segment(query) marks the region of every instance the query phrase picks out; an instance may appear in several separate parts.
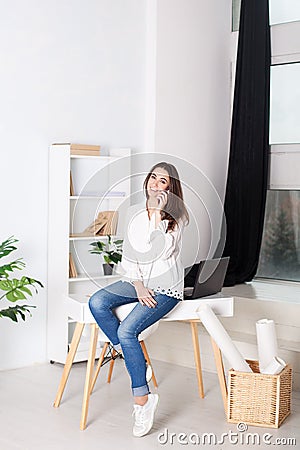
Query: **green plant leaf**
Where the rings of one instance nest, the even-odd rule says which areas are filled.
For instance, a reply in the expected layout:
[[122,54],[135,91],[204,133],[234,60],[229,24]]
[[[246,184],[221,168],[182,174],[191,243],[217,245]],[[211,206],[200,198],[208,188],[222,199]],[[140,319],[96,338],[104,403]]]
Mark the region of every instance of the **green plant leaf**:
[[104,242],[100,241],[97,241],[90,244],[90,245],[94,247],[92,250],[89,250],[91,254],[92,253],[96,253],[100,254],[104,251],[105,251],[106,244]]
[[12,272],[16,269],[17,270],[21,270],[25,267],[26,263],[22,261],[22,258],[20,258],[8,264],[6,264],[2,266],[0,266],[0,279],[2,278],[6,278],[10,275],[9,274],[8,272]]
[[1,258],[8,255],[9,254],[13,251],[17,249],[18,248],[11,244],[18,242],[18,238],[17,240],[14,236],[10,236],[7,240],[3,241],[0,245],[0,258]]
[[26,298],[26,296],[18,289],[14,289],[14,290],[7,293],[6,296],[7,300],[12,301],[10,302],[15,302],[19,300],[25,300]]
[[33,279],[29,277],[23,276],[20,280],[16,279],[8,280],[10,279],[0,280],[0,289],[6,292],[0,298],[0,300],[5,297],[10,301],[13,302],[26,299],[26,295],[24,294],[33,295],[26,285],[31,287],[35,290],[36,294],[38,291],[36,287],[36,284],[43,288],[42,283],[37,280]]
[[[44,287],[42,283],[39,281],[30,277],[24,276],[19,279],[14,278],[10,279],[11,273],[15,270],[21,270],[25,267],[25,263],[22,258],[16,260],[1,266],[0,267],[0,288],[4,293],[0,296],[0,300],[4,298],[14,303],[19,300],[25,300],[28,296],[32,296],[32,288],[37,294],[38,290],[37,287]],[[0,310],[0,317],[6,317],[17,323],[19,318],[25,321],[27,312],[31,315],[30,308],[36,308],[36,306],[24,305],[15,305],[15,306]],[[6,256],[17,248],[12,244],[19,241],[12,236],[0,244],[0,258]]]
[[121,260],[121,256],[117,253],[110,252],[109,257],[108,256],[109,260],[113,263],[116,264]]
[[37,292],[38,292],[35,286],[34,285],[36,284],[43,288],[44,287],[42,283],[38,280],[25,276],[20,280],[24,280],[24,283],[27,279],[27,283],[34,286],[34,287],[36,291]]
[[107,264],[111,264],[111,258],[109,257],[110,256],[104,255],[103,259],[104,257],[104,259]]
[[94,242],[90,244],[94,248],[89,250],[90,253],[95,254],[103,255],[104,261],[108,264],[117,264],[122,258],[122,248],[123,240],[117,239],[119,240],[114,241],[111,235],[107,235],[107,242],[99,241]]
[[24,286],[19,288],[21,289],[20,290],[26,293],[31,296],[32,296],[32,293],[29,288],[28,288]]
[[25,321],[26,317],[24,313],[28,313],[31,317],[31,313],[30,308],[36,308],[36,306],[29,305],[25,305],[19,306],[21,305],[17,305],[13,307],[9,307],[5,309],[0,310],[0,317],[5,317],[10,318],[13,322],[18,322],[18,315],[23,319],[21,320]]

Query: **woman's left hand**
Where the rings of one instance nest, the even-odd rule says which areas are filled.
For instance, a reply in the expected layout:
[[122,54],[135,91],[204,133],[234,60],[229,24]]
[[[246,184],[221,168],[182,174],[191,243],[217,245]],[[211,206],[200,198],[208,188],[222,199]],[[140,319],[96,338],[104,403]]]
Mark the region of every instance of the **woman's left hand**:
[[155,307],[157,303],[154,297],[154,291],[144,286],[143,282],[139,280],[138,280],[134,282],[134,284],[135,288],[139,302],[144,306],[149,306],[147,307],[153,308]]

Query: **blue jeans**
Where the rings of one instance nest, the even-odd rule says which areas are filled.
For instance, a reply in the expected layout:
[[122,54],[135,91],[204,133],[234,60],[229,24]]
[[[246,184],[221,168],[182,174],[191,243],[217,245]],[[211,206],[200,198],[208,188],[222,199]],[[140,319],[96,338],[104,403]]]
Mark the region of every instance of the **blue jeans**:
[[[146,378],[146,361],[140,344],[138,340],[138,335],[148,327],[159,320],[176,306],[179,300],[161,293],[157,293],[154,297],[157,302],[156,306],[152,308],[143,305],[139,303],[134,286],[130,283],[126,281],[119,281],[101,289],[91,296],[89,303],[90,310],[96,321],[99,326],[110,340],[115,347],[120,343],[123,352],[125,363],[131,379],[132,392],[134,396],[142,396],[150,393]],[[138,303],[121,323],[112,310],[121,305],[135,302]]]

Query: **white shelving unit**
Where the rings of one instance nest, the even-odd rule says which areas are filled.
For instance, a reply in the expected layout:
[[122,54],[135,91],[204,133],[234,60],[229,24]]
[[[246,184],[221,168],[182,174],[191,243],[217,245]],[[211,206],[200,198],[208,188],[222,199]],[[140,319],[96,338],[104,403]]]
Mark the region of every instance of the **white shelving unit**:
[[[90,243],[98,239],[105,240],[106,236],[70,236],[83,232],[93,221],[100,211],[111,210],[118,210],[118,216],[117,237],[123,237],[123,222],[127,208],[130,204],[131,183],[130,150],[125,148],[111,149],[107,155],[93,156],[70,155],[70,144],[55,144],[50,147],[49,160],[49,207],[48,230],[48,298],[47,345],[48,360],[64,364],[75,325],[74,321],[66,315],[63,304],[63,296],[67,294],[76,294],[80,293],[89,296],[102,287],[118,280],[118,275],[105,276],[103,273],[101,256],[89,253]],[[76,361],[86,360],[88,355],[89,333],[85,329],[76,357]],[[71,253],[78,273],[77,278],[69,278],[69,253]],[[74,195],[70,197],[70,172],[71,170],[74,189]],[[101,348],[101,332],[100,337],[98,352]]]

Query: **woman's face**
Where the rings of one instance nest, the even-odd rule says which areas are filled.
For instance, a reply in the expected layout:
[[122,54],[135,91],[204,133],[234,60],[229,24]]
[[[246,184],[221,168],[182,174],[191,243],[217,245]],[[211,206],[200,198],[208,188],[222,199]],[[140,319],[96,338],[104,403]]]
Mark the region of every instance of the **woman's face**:
[[152,173],[151,174],[147,184],[147,192],[150,197],[155,197],[162,191],[168,190],[170,185],[170,178],[168,172],[164,169],[160,167],[156,167]]

